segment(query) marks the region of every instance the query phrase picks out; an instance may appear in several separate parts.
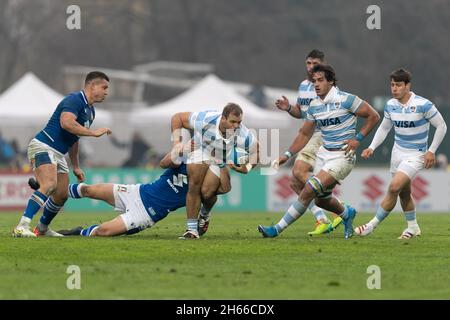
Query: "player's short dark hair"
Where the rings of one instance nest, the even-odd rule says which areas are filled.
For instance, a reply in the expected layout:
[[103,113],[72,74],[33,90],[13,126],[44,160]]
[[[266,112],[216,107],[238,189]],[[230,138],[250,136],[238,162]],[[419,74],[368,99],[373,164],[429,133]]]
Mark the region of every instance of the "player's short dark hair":
[[85,80],[85,85],[92,81],[92,80],[99,79],[103,79],[109,82],[110,80],[108,76],[104,73],[100,71],[92,71],[87,74]]
[[412,78],[412,74],[408,71],[406,69],[400,68],[400,69],[393,71],[390,75],[390,79],[396,82],[403,82],[406,84],[410,83]]
[[314,59],[318,59],[323,62],[325,58],[325,54],[321,51],[317,49],[314,49],[310,52],[309,52],[306,58],[306,59],[310,58]]
[[222,114],[223,117],[228,118],[229,115],[232,114],[236,116],[240,116],[243,112],[242,108],[237,104],[235,103],[228,103],[224,108]]
[[324,64],[321,64],[314,66],[312,70],[312,74],[319,72],[323,72],[328,82],[332,81],[336,86],[337,81],[336,74],[334,70],[330,65]]

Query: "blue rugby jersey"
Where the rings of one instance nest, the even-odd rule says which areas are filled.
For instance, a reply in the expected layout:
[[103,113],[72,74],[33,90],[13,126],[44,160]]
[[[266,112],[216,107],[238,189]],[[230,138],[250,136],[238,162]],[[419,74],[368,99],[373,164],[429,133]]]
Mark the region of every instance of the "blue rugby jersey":
[[79,140],[79,137],[65,130],[61,127],[60,120],[61,114],[64,112],[71,112],[77,117],[76,120],[79,124],[89,129],[95,118],[95,111],[94,107],[89,105],[87,100],[83,91],[79,91],[70,94],[61,101],[52,115],[45,128],[38,133],[35,137],[38,140],[48,145],[62,154],[66,154],[72,145]]
[[187,169],[185,164],[181,164],[178,168],[168,168],[155,182],[140,185],[139,191],[142,202],[152,220],[156,223],[158,221],[165,218],[170,212],[186,205],[186,197],[188,189]]

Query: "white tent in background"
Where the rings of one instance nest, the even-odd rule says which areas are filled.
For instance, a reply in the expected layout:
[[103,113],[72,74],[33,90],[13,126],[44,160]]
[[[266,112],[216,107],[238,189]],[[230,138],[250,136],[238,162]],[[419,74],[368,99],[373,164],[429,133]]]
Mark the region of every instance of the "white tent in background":
[[156,149],[165,152],[170,144],[170,122],[171,118],[175,113],[188,111],[195,112],[209,110],[214,110],[221,111],[226,104],[230,102],[236,103],[242,107],[243,111],[243,123],[249,128],[287,128],[290,124],[290,117],[286,112],[273,111],[269,111],[257,106],[249,100],[242,96],[216,76],[211,74],[207,76],[190,89],[174,98],[167,101],[148,108],[139,109],[134,111],[130,114],[130,122],[131,126],[142,132]]
[[[0,96],[0,124],[2,128],[7,127],[43,127],[47,122],[59,103],[64,97],[49,87],[33,74],[29,72],[26,74],[3,93]],[[94,123],[97,125],[110,125],[112,122],[112,118],[109,112],[96,109],[96,119]]]
[[188,111],[195,112],[207,110],[216,110],[221,111],[226,104],[230,102],[236,103],[242,107],[244,114],[244,118],[243,122],[247,127],[256,128],[282,128],[287,126],[286,120],[290,117],[285,113],[274,111],[270,111],[263,109],[241,95],[216,76],[211,74],[207,76],[190,89],[174,98],[162,103],[155,105],[150,108],[146,108],[134,111],[130,116],[130,120],[133,125],[142,126],[147,126],[164,121],[170,121],[172,115],[178,112]]

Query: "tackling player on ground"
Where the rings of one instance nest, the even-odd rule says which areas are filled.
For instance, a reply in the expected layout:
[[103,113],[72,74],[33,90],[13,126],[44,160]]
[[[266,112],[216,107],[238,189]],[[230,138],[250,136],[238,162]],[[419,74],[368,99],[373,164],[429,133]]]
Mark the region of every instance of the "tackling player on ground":
[[[443,118],[433,103],[411,91],[411,74],[403,69],[398,69],[390,74],[392,99],[388,101],[385,107],[383,120],[374,137],[370,146],[362,152],[362,157],[366,159],[370,158],[378,146],[382,144],[390,130],[394,125],[395,137],[395,142],[392,150],[390,171],[392,175],[392,179],[385,197],[378,208],[375,217],[367,223],[354,229],[358,235],[365,236],[373,232],[376,227],[385,219],[394,208],[399,196],[401,205],[407,221],[407,226],[398,239],[407,239],[420,235],[421,231],[416,219],[416,210],[414,202],[411,196],[411,182],[420,170],[432,168],[435,162],[435,153],[446,133],[447,128]],[[427,149],[430,123],[436,128],[432,144]]]
[[[319,149],[313,177],[309,178],[298,198],[289,208],[277,225],[267,226],[258,225],[258,231],[265,237],[275,237],[302,216],[313,200],[320,207],[342,216],[344,227],[344,238],[350,238],[353,234],[353,228],[352,223],[357,211],[349,205],[344,205],[333,196],[332,191],[336,184],[340,183],[349,175],[355,164],[355,151],[361,141],[374,127],[379,119],[378,113],[366,102],[354,95],[340,91],[336,87],[336,77],[333,68],[327,65],[317,65],[312,70],[315,89],[318,97],[311,102],[307,112],[307,118],[295,140],[288,150],[289,154],[295,154],[305,146],[313,135],[316,125],[321,129],[323,144]],[[365,122],[360,131],[356,134],[356,121],[358,117],[364,118]],[[289,157],[285,155],[278,159],[280,165],[285,163]]]
[[[34,237],[38,235],[57,236],[62,236],[47,227],[66,202],[68,196],[67,191],[69,180],[69,169],[64,156],[68,152],[73,168],[73,173],[81,183],[85,178],[84,173],[79,166],[78,158],[79,136],[88,136],[99,137],[112,131],[108,128],[101,128],[94,130],[89,129],[95,119],[95,110],[93,104],[103,102],[108,93],[109,79],[107,75],[98,71],[93,71],[86,75],[84,89],[66,96],[58,105],[45,128],[38,133],[31,141],[28,147],[28,156],[35,174],[39,187],[31,196],[19,224],[13,229],[13,237]],[[29,228],[32,218],[44,205],[44,211],[39,223],[33,233]]]
[[[85,197],[104,201],[122,213],[114,219],[98,225],[94,224],[85,228],[79,227],[69,230],[58,231],[65,235],[102,236],[130,235],[141,231],[152,226],[159,221],[163,219],[171,212],[186,205],[186,197],[188,190],[189,179],[186,166],[173,152],[168,154],[160,161],[160,166],[166,170],[156,181],[146,184],[137,184],[129,185],[105,183],[90,185],[83,183],[69,185],[69,196],[76,199]],[[221,169],[213,165],[208,170],[211,175],[209,185],[216,200],[218,194],[225,194],[231,189],[228,168]],[[207,203],[202,203],[210,211],[215,202],[209,199]]]

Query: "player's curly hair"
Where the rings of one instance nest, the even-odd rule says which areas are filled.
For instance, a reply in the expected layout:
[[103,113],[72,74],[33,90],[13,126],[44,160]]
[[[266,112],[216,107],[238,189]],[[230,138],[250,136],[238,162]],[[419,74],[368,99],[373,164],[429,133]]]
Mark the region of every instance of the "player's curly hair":
[[334,70],[330,65],[324,64],[321,64],[314,66],[312,70],[312,74],[319,72],[323,72],[327,81],[332,82],[333,82],[333,85],[336,85],[337,81],[336,74]]

